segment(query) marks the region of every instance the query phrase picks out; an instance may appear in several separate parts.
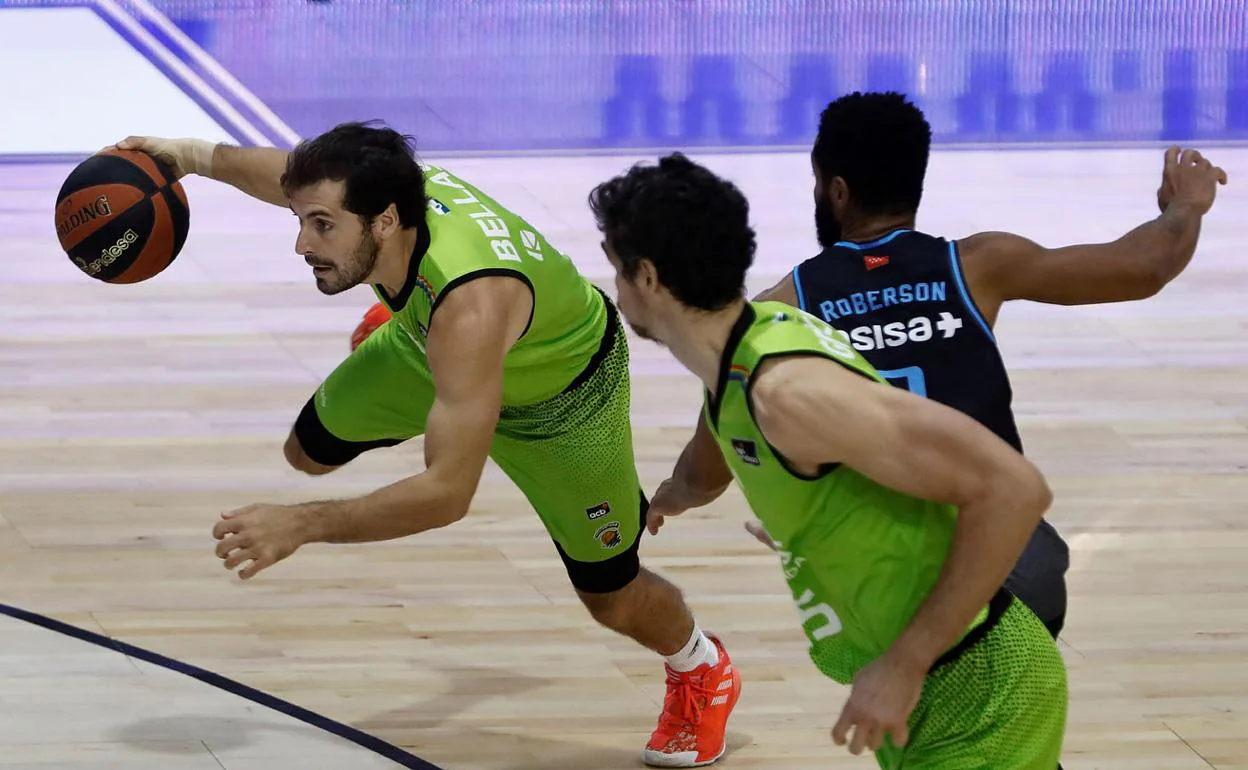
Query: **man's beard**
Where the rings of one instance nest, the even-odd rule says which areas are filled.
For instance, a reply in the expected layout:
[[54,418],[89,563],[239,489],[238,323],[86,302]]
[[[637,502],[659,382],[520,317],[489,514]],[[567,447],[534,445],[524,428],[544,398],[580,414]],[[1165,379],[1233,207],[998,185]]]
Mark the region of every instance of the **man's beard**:
[[359,285],[374,271],[380,251],[380,247],[370,230],[365,229],[359,241],[347,261],[341,266],[323,263],[331,270],[326,276],[316,276],[317,289],[327,295],[335,295]]
[[817,239],[822,248],[829,248],[842,239],[842,231],[839,223],[836,218],[830,202],[826,195],[821,195],[816,198],[815,209],[815,219]]

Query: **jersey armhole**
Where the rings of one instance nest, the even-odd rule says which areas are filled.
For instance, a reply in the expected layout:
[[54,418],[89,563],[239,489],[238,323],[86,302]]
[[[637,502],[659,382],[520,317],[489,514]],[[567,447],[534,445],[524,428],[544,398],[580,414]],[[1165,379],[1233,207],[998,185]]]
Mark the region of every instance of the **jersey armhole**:
[[808,312],[807,301],[803,290],[800,273],[802,266],[806,263],[800,263],[793,268],[792,273],[792,277],[794,284],[795,293],[798,301],[798,308],[804,312]]
[[972,297],[966,284],[956,243],[953,239],[948,241],[949,264],[951,273],[963,304],[990,341],[996,343],[995,336]]
[[532,283],[528,277],[520,271],[504,268],[485,268],[466,273],[455,278],[448,283],[438,295],[431,306],[428,325],[432,328],[433,318],[436,311],[451,291],[466,284],[475,279],[494,276],[506,276],[516,278],[526,285],[533,299],[528,321],[517,341],[524,339],[531,327],[536,311],[536,293]]
[[[802,481],[816,481],[825,477],[842,466],[841,462],[825,463],[820,465],[816,474],[812,476],[797,471],[786,457],[767,440],[760,427],[759,434],[770,451],[789,474]],[[813,357],[829,360],[858,375],[877,382],[867,374],[850,366],[830,355],[814,351],[787,351],[780,353],[770,353],[760,356],[753,368],[756,372],[767,359],[782,357]],[[753,389],[755,378],[751,377],[747,383],[745,392],[747,408],[756,426],[758,425],[754,410]]]

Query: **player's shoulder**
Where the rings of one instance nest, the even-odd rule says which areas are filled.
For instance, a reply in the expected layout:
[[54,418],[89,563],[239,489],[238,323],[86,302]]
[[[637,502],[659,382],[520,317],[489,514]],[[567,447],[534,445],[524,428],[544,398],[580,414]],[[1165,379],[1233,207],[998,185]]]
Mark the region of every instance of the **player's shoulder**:
[[813,418],[834,408],[850,408],[862,398],[862,388],[871,386],[871,381],[825,356],[799,351],[772,356],[762,361],[750,378],[748,398],[754,418],[766,433],[781,430],[804,431]]
[[964,261],[968,260],[989,259],[995,261],[1030,255],[1040,248],[1035,242],[1023,236],[1004,231],[983,231],[955,240],[960,258]]

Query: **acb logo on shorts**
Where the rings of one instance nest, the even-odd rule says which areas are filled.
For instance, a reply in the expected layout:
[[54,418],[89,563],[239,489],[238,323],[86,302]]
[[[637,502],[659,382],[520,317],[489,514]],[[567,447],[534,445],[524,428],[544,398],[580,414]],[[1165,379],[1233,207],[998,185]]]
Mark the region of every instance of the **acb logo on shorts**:
[[619,531],[620,527],[620,523],[612,521],[599,527],[595,533],[595,537],[604,549],[612,549],[618,547],[622,542],[622,538]]
[[608,501],[604,501],[585,510],[589,520],[596,520],[610,514],[611,508]]
[[761,461],[758,455],[757,447],[754,441],[738,438],[732,438],[731,442],[734,449],[739,458],[745,463],[756,466],[760,465]]

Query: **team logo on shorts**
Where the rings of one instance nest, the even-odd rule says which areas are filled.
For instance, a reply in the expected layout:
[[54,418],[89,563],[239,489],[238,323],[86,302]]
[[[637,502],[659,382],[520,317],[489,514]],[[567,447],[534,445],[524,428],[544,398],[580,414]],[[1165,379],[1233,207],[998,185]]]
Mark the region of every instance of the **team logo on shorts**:
[[604,549],[612,549],[618,547],[622,542],[622,538],[619,531],[620,527],[620,523],[612,521],[599,527],[595,533],[595,537]]
[[586,513],[589,520],[596,520],[610,514],[611,509],[608,501],[604,501],[594,506],[586,509]]
[[734,438],[731,441],[734,449],[741,460],[746,463],[757,466],[761,463],[757,453],[757,448],[754,441],[744,439]]

